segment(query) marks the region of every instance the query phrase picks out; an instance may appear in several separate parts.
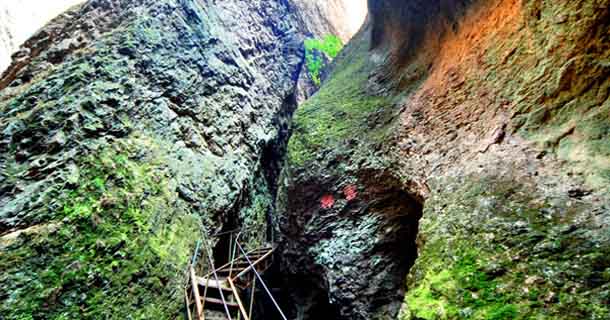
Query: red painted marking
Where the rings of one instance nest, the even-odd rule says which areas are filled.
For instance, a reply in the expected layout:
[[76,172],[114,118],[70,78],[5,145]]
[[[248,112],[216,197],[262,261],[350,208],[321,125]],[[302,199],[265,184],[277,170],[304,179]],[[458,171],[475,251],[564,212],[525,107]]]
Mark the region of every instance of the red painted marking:
[[325,195],[321,198],[320,203],[322,208],[327,209],[332,208],[335,202],[335,201],[334,197],[331,195]]
[[347,200],[350,201],[356,198],[358,194],[357,189],[358,188],[354,185],[349,185],[344,188],[343,192]]

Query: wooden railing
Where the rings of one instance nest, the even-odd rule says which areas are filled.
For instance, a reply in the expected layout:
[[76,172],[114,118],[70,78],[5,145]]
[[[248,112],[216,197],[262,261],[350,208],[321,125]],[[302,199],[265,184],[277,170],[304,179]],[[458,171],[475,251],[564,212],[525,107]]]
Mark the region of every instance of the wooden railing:
[[[260,273],[269,267],[275,248],[263,246],[246,252],[240,241],[241,232],[236,230],[222,234],[229,236],[229,262],[217,268],[215,268],[210,246],[203,240],[203,249],[209,272],[203,277],[198,277],[194,266],[198,255],[196,251],[189,268],[189,274],[191,290],[190,295],[185,289],[185,298],[189,320],[205,320],[206,300],[218,307],[221,303],[224,312],[229,320],[233,319],[230,309],[237,312],[237,319],[252,320],[256,287],[260,284],[283,319],[287,319],[262,277]],[[240,293],[241,289],[250,288],[251,294],[248,300],[249,304],[247,310]],[[209,298],[209,290],[211,280],[218,291],[220,298]],[[224,291],[227,291],[232,300],[230,305]],[[199,286],[205,283],[203,295],[201,294]],[[228,276],[224,277],[219,276],[220,273],[226,274],[228,270]],[[228,284],[229,288],[223,287],[224,283]],[[194,304],[194,311],[190,308]],[[190,301],[191,296],[195,301]],[[196,250],[200,249],[198,244]]]
[[[246,273],[251,270],[256,276],[256,277],[259,281],[265,290],[265,291],[284,320],[287,320],[286,316],[285,316],[280,307],[260,275],[255,266],[256,266],[249,258],[245,251],[241,245],[237,240],[236,245],[239,249],[244,255],[248,262],[250,267],[241,272]],[[263,259],[263,257],[270,256],[275,249],[272,250],[255,262],[260,263]],[[246,320],[250,320],[247,317]],[[254,291],[255,288],[251,289]],[[231,282],[231,278],[229,281]]]

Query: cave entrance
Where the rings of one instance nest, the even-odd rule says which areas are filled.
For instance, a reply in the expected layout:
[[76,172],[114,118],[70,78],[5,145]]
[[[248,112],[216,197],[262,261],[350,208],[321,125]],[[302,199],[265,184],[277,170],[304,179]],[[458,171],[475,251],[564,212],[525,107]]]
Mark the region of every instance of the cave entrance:
[[239,231],[238,214],[233,212],[228,215],[228,220],[224,223],[223,228],[219,233],[212,236],[217,239],[216,243],[213,248],[213,257],[215,265],[218,266],[225,264],[230,261],[231,254],[231,250],[234,250],[233,239],[234,233]]
[[[406,190],[397,180],[387,177],[374,181],[370,188],[371,192],[369,201],[362,206],[358,219],[361,225],[365,225],[370,232],[363,232],[354,236],[353,241],[370,241],[370,245],[361,251],[360,257],[356,257],[353,263],[360,266],[358,270],[347,277],[354,277],[354,281],[345,286],[347,290],[338,294],[348,307],[341,307],[341,315],[338,319],[370,319],[374,318],[393,319],[397,317],[406,294],[406,278],[418,256],[418,249],[417,240],[419,229],[419,222],[423,215],[424,201]],[[349,294],[355,290],[362,293],[351,300]]]
[[[290,283],[292,303],[295,307],[291,314],[295,319],[304,320],[323,318],[332,320],[357,319],[393,319],[398,315],[406,293],[406,278],[417,258],[417,239],[420,220],[423,214],[424,201],[390,173],[368,172],[357,183],[357,197],[350,201],[337,198],[332,208],[290,208],[290,212],[306,212],[311,216],[299,228],[284,226],[284,244],[287,248],[283,257],[284,282]],[[343,184],[338,190],[344,190]],[[320,199],[317,193],[314,199]],[[283,219],[288,223],[292,219]]]
[[423,215],[424,204],[423,200],[416,197],[400,188],[388,188],[384,193],[378,194],[376,199],[369,208],[369,214],[378,215],[383,219],[379,227],[379,233],[382,240],[377,243],[373,251],[376,255],[381,254],[395,264],[391,268],[377,269],[379,273],[385,272],[392,275],[392,279],[400,280],[404,280],[417,259],[418,252],[417,245],[417,238],[419,230],[419,222]]

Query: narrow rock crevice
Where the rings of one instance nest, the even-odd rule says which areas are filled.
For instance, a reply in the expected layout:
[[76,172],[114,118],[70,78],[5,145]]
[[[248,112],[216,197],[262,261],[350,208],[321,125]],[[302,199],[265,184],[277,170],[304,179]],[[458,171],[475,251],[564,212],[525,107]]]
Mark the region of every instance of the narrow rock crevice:
[[[290,136],[292,117],[297,107],[297,100],[295,94],[290,94],[285,98],[281,108],[272,120],[273,127],[277,129],[274,139],[261,146],[262,151],[257,175],[250,190],[244,189],[239,202],[235,204],[233,209],[223,215],[223,227],[220,231],[221,236],[217,237],[214,248],[214,261],[216,266],[224,264],[230,261],[230,249],[232,245],[230,235],[235,235],[237,231],[241,231],[241,243],[251,242],[254,246],[256,239],[278,245],[276,214],[276,201],[279,189],[278,184],[285,159],[288,140]],[[291,306],[294,302],[290,295],[294,285],[288,285],[280,268],[282,259],[281,255],[276,255],[272,266],[261,275],[276,301],[280,304],[281,310],[291,310]],[[275,306],[264,289],[259,284],[255,289],[253,311],[253,318],[274,319],[282,319]],[[264,209],[264,220],[253,226],[249,220],[253,215],[247,212],[257,197],[261,197],[269,201]],[[247,288],[242,294],[248,302],[252,293],[251,288]],[[257,235],[263,238],[254,239]]]
[[275,139],[263,147],[261,162],[262,171],[271,195],[271,207],[266,216],[267,226],[267,239],[274,241],[277,239],[275,232],[277,228],[276,218],[276,210],[279,180],[287,152],[287,146],[291,133],[292,118],[298,106],[296,94],[292,93],[285,98],[282,106],[276,115],[273,120],[273,126],[277,128],[278,132]]

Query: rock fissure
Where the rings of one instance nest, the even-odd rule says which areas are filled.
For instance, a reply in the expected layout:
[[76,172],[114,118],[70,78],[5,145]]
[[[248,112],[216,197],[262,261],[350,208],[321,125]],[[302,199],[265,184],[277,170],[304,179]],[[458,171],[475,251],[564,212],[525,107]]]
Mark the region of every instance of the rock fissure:
[[[1,254],[0,259],[0,314],[10,319],[32,318],[150,318],[161,319],[174,318],[180,310],[182,273],[198,239],[192,235],[212,234],[235,227],[251,231],[243,235],[243,242],[252,245],[274,237],[272,217],[282,154],[288,137],[289,119],[296,106],[294,97],[303,59],[302,41],[307,36],[317,36],[292,9],[292,1],[130,0],[89,0],[53,20],[25,43],[0,81],[0,205]],[[222,261],[222,243],[217,246],[217,260]]]
[[[519,320],[524,319],[610,319],[610,189],[610,99],[609,4],[598,0],[555,1],[523,0],[369,0],[369,16],[364,26],[333,61],[327,73],[314,68],[323,81],[317,93],[304,72],[303,40],[333,34],[346,40],[346,27],[335,23],[344,2],[337,0],[89,0],[51,21],[24,44],[0,80],[0,314],[8,319],[116,319],[137,318],[176,319],[182,307],[184,273],[198,238],[238,229],[245,247],[270,249],[268,241],[277,245],[276,261],[263,275],[290,319],[427,319]],[[278,315],[259,287],[255,316],[274,320]],[[229,261],[231,241],[213,239],[215,263]]]

